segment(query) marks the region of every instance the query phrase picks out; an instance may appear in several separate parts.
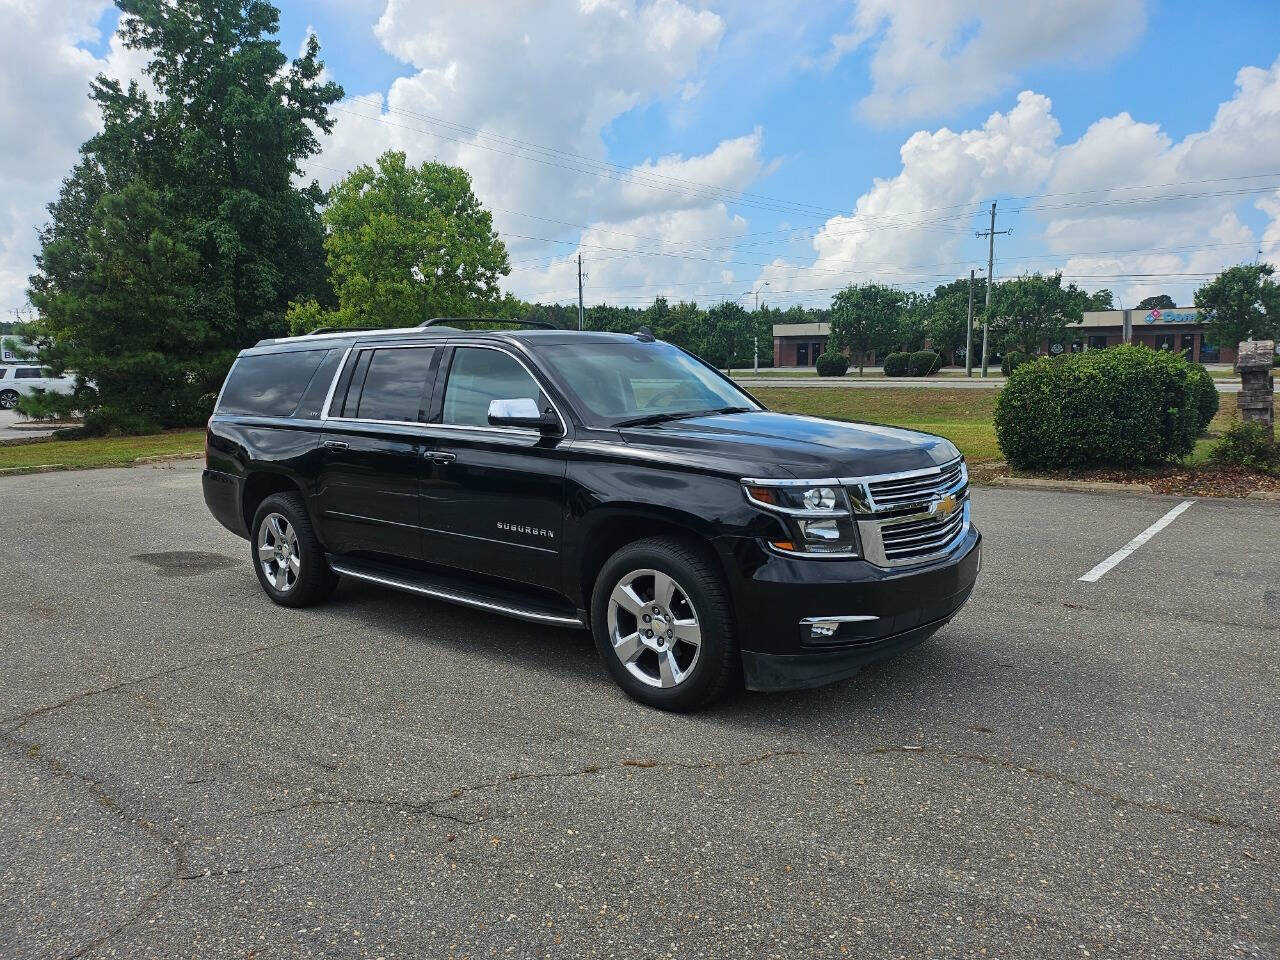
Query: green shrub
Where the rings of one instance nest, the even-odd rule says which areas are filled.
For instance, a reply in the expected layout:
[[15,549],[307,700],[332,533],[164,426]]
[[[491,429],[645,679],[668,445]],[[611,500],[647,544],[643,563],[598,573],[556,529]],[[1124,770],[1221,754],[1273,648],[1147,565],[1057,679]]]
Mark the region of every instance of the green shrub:
[[926,350],[910,353],[908,365],[909,375],[914,377],[927,376],[937,372],[941,365],[941,357],[936,353]]
[[1193,363],[1193,380],[1197,393],[1197,399],[1201,433],[1205,430],[1216,415],[1219,409],[1220,399],[1214,380],[1203,365]]
[[1033,358],[1026,353],[1020,351],[1012,350],[1002,355],[1001,370],[1004,376],[1008,377],[1015,369]]
[[818,375],[823,377],[834,376],[842,376],[847,372],[849,363],[844,354],[833,350],[827,350],[816,359],[815,364]]
[[1240,466],[1260,470],[1271,470],[1280,467],[1280,449],[1264,426],[1258,422],[1236,420],[1226,431],[1210,453],[1209,458],[1215,464]]
[[883,367],[885,376],[898,377],[907,376],[909,372],[910,353],[891,353],[885,357]]
[[1011,465],[1018,469],[1048,469],[1110,465],[1126,467],[1152,465],[1183,458],[1191,452],[1201,431],[1202,408],[1198,372],[1182,355],[1132,345],[1092,351],[1024,364],[1014,369],[996,403],[995,424],[998,444]]

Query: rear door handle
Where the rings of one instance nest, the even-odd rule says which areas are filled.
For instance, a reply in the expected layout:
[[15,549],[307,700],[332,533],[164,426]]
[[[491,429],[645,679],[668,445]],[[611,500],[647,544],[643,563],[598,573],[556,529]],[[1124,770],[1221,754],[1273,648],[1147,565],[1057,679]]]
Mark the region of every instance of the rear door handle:
[[329,439],[323,442],[324,447],[332,449],[348,449],[349,445],[346,441]]
[[423,453],[425,458],[437,463],[449,463],[456,460],[456,455],[452,453],[441,451],[429,451]]

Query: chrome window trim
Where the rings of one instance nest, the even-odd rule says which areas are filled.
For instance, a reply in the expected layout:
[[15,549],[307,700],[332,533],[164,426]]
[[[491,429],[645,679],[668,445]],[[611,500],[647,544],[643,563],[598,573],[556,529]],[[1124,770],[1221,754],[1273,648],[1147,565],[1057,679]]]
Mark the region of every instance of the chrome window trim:
[[346,423],[420,427],[427,425],[425,421],[416,420],[407,421],[349,417],[329,417],[329,410],[337,384],[345,368],[353,350],[369,348],[376,351],[398,349],[422,349],[435,350],[440,348],[443,344],[427,343],[410,343],[386,345],[368,345],[360,343],[348,347],[338,365],[334,378],[331,382],[320,419],[337,423]]
[[320,421],[329,420],[330,407],[337,384],[343,373],[354,347],[350,345],[344,352],[330,383],[320,415]]
[[[449,343],[454,349],[455,357],[458,349],[485,349],[502,353],[514,359],[522,368],[546,398],[556,416],[560,426],[560,432],[554,436],[559,439],[567,436],[567,420],[562,413],[550,393],[521,356],[504,346],[495,344],[462,341]],[[443,401],[440,422],[425,424],[432,427],[509,432],[521,435],[542,435],[540,430],[534,428],[514,427],[496,427],[491,425],[451,424],[443,423]],[[452,374],[453,358],[450,359],[448,375]],[[447,395],[449,375],[445,379],[444,388]]]

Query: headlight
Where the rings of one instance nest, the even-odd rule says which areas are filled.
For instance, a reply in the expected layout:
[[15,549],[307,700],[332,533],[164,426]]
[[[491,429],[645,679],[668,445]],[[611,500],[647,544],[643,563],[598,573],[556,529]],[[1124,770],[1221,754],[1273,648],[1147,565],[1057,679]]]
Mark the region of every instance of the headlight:
[[790,483],[762,480],[747,480],[742,482],[745,495],[756,506],[779,515],[789,534],[787,539],[771,539],[768,544],[777,551],[799,556],[820,556],[847,557],[859,555],[856,526],[845,490],[837,484],[817,482],[812,484]]

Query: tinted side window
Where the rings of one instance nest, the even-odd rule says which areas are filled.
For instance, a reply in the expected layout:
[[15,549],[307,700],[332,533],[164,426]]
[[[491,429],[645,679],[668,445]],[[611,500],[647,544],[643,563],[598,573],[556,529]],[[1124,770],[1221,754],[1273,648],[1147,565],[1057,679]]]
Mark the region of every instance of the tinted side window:
[[447,424],[472,425],[488,425],[488,410],[490,402],[495,399],[529,398],[538,403],[539,409],[545,409],[547,402],[537,383],[512,356],[497,350],[461,347],[455,351],[451,365],[444,399],[443,422]]
[[43,378],[46,374],[38,368],[16,368],[16,378],[21,379],[28,379]]
[[344,353],[342,349],[331,349],[313,376],[302,397],[294,416],[300,418],[315,419],[319,417],[333,379]]
[[255,355],[240,357],[234,365],[224,388],[217,412],[260,416],[290,416],[297,407],[304,391],[328,351],[317,350]]
[[[360,419],[409,422],[422,420],[424,402],[424,391],[433,351],[432,347],[373,349],[354,416]],[[347,405],[347,415],[352,417],[350,399]]]

